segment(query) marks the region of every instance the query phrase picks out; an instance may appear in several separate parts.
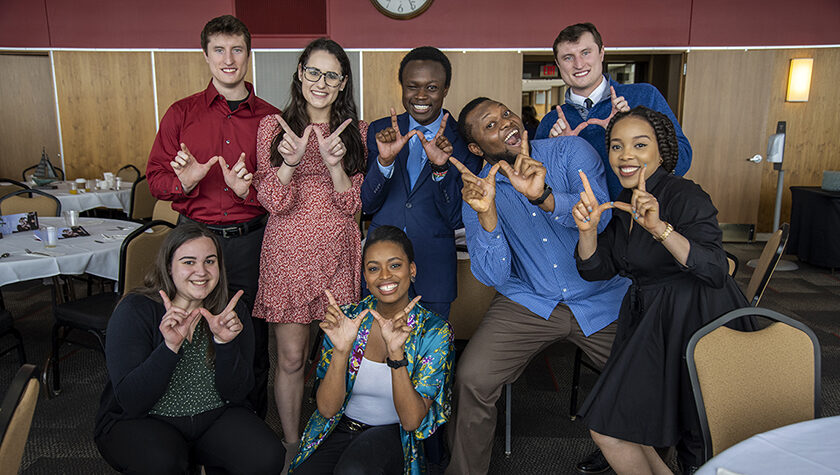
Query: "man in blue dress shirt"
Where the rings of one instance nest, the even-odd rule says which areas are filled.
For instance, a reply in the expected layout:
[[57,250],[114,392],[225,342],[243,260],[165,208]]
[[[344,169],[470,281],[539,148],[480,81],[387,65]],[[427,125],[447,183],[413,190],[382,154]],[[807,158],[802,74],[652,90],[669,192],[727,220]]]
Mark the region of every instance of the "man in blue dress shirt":
[[[446,473],[486,473],[489,465],[496,415],[495,405],[504,384],[515,381],[535,354],[557,340],[565,339],[579,346],[599,366],[606,362],[615,334],[617,316],[628,282],[620,276],[604,282],[585,282],[577,272],[574,255],[579,235],[571,211],[584,188],[578,171],[585,172],[600,203],[608,200],[604,178],[604,167],[597,153],[584,139],[573,137],[528,142],[521,119],[501,103],[485,98],[477,98],[466,105],[459,116],[460,129],[471,152],[484,158],[488,163],[476,177],[452,159],[461,172],[464,184],[462,212],[473,273],[480,282],[496,288],[497,294],[459,361],[455,380],[454,427],[450,428],[451,461]],[[609,220],[601,219],[600,232]]]
[[451,82],[451,65],[444,53],[434,47],[424,46],[412,50],[402,59],[398,74],[405,113],[398,115],[391,108],[391,117],[382,118],[371,123],[368,133],[368,171],[361,189],[362,211],[373,216],[370,230],[382,225],[391,225],[403,229],[411,240],[415,250],[417,275],[413,288],[415,295],[421,295],[421,305],[446,318],[457,292],[454,230],[461,227],[460,172],[446,160],[453,155],[474,173],[481,168],[481,159],[469,152],[459,133],[457,123],[442,106]]

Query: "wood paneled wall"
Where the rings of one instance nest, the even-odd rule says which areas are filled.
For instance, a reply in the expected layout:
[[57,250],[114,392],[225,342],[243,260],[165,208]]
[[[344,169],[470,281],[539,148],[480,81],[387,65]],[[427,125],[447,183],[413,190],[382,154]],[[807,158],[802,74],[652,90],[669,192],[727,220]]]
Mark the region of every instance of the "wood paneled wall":
[[151,58],[149,52],[82,52],[60,51],[54,53],[55,70],[66,168],[65,173],[68,179],[83,177],[89,178],[101,176],[104,171],[116,172],[118,168],[126,164],[132,164],[144,171],[155,130],[154,97],[152,83]]
[[[688,177],[700,184],[711,196],[719,211],[719,222],[756,224],[756,232],[771,232],[778,174],[769,163],[751,164],[745,160],[755,154],[766,155],[768,136],[775,132],[777,121],[786,121],[785,178],[782,207],[781,222],[790,222],[790,186],[820,186],[824,170],[840,170],[840,116],[837,105],[840,100],[840,91],[833,82],[840,74],[840,48],[821,48],[806,50],[694,51],[688,53],[688,73],[686,77],[682,126],[693,146],[694,156]],[[809,103],[788,103],[784,101],[790,59],[795,57],[813,57],[815,62]]]
[[4,84],[0,91],[0,118],[0,176],[20,180],[22,170],[38,163],[44,146],[54,166],[61,167],[61,162],[50,60],[48,55],[32,55],[0,54],[0,84]]
[[[522,54],[513,52],[458,52],[446,51],[452,65],[452,82],[443,106],[456,116],[464,105],[475,97],[485,96],[499,101],[518,111],[521,101]],[[397,78],[400,60],[408,51],[390,52],[363,52],[363,82],[364,120],[371,121],[389,115],[389,108],[393,107],[398,114],[403,112],[400,88]]]

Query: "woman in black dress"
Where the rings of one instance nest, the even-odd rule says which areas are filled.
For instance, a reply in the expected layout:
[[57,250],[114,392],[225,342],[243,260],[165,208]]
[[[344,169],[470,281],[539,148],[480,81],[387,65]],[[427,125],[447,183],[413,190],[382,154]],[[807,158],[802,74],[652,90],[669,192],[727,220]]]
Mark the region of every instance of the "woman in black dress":
[[[617,332],[610,357],[596,385],[579,412],[587,421],[593,438],[616,473],[672,473],[653,448],[675,446],[682,438],[697,443],[701,438],[683,354],[689,337],[701,326],[728,311],[747,305],[746,299],[730,276],[714,207],[709,196],[695,183],[671,174],[677,162],[678,150],[673,124],[663,114],[640,106],[615,116],[607,128],[607,143],[610,165],[624,188],[615,202],[598,205],[582,172],[585,190],[572,212],[580,232],[576,254],[578,270],[585,280],[606,280],[618,274],[631,278],[633,282],[623,300]],[[605,230],[598,236],[597,227],[602,211],[613,207],[626,212],[616,213]]]

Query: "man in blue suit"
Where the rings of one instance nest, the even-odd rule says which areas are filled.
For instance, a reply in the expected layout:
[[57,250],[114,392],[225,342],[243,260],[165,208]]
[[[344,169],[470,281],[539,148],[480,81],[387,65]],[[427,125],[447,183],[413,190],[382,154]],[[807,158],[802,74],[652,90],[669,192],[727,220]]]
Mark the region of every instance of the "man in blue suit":
[[414,285],[415,294],[422,296],[421,305],[447,318],[457,291],[456,271],[457,265],[454,230],[463,226],[461,216],[460,192],[462,185],[459,171],[446,160],[451,154],[476,173],[481,169],[481,159],[469,152],[458,131],[457,122],[442,108],[451,80],[451,65],[447,57],[438,49],[424,45],[411,51],[401,61],[398,76],[402,91],[403,106],[407,112],[397,116],[393,108],[390,116],[372,122],[368,132],[368,171],[361,189],[362,211],[373,216],[371,229],[386,224],[404,229],[414,245],[418,273]]

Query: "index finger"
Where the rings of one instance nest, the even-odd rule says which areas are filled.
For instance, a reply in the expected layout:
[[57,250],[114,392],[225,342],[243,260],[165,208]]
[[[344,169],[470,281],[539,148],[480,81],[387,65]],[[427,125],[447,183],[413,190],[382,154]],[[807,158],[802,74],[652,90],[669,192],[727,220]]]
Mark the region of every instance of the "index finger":
[[469,169],[453,156],[449,156],[449,160],[459,171],[462,175],[471,176],[476,176]]
[[520,133],[522,134],[521,145],[521,154],[526,156],[530,156],[530,151],[529,147],[528,134],[527,130],[524,130]]
[[159,292],[165,308],[168,312],[171,309],[172,305],[170,300],[165,292],[161,289]]
[[332,306],[338,306],[334,297],[328,289],[325,289],[325,293],[328,299],[329,305]]
[[639,191],[646,192],[646,190],[645,185],[646,187],[645,178],[645,173],[647,165],[645,163],[643,167],[640,171],[639,182],[637,188]]
[[275,117],[278,121],[283,130],[288,134],[293,135],[291,136],[297,137],[297,135],[292,131],[290,127],[285,121],[279,114],[275,114]]
[[221,313],[221,315],[225,315],[234,309],[239,300],[244,293],[243,289],[239,289],[229,303]]
[[190,156],[192,156],[192,155],[187,146],[183,143],[181,143],[181,149],[182,151]]
[[399,134],[399,130],[398,126],[396,113],[395,109],[392,107],[390,108],[391,120],[391,125],[393,129],[397,131]]
[[419,301],[420,301],[421,297],[422,296],[418,295],[404,308],[404,312],[407,316]]
[[611,100],[613,103],[617,100],[617,96],[615,90],[613,86],[610,86],[610,90]]
[[348,118],[330,135],[333,136],[337,136],[341,134],[348,125],[352,122],[352,118]]
[[584,187],[585,192],[590,199],[595,200],[595,196],[587,177],[585,173],[579,168],[578,172]]
[[443,115],[443,117],[441,121],[440,127],[436,135],[435,134],[435,139],[443,135],[446,125],[447,120],[449,116],[448,112]]

